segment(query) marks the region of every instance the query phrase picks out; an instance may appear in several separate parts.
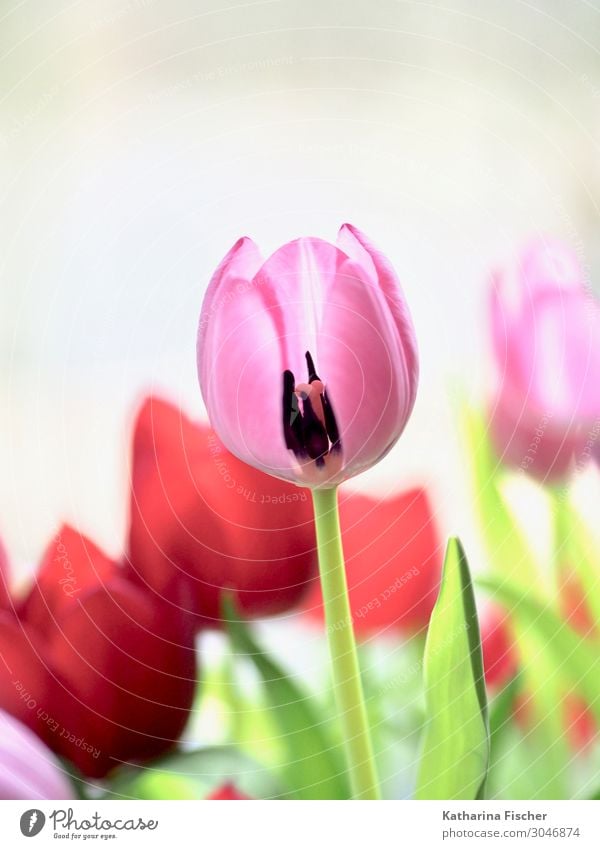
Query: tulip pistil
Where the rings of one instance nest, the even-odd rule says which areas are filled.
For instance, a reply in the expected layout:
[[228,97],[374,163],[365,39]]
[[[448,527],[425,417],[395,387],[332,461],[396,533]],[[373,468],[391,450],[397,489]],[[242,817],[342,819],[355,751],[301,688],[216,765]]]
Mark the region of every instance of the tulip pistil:
[[283,425],[286,447],[293,452],[299,461],[313,460],[318,468],[325,468],[327,455],[340,452],[341,446],[337,422],[323,383],[317,374],[310,352],[306,352],[306,358],[309,382],[296,384],[294,375],[289,369],[283,372]]

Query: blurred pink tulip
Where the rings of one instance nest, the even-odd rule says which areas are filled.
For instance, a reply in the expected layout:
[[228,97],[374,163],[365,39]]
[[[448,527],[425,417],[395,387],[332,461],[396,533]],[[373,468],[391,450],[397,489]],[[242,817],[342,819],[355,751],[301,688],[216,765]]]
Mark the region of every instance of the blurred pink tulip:
[[211,280],[201,311],[197,347],[200,384],[211,423],[226,447],[240,459],[274,476],[312,487],[331,487],[373,465],[387,453],[403,431],[414,405],[418,375],[418,358],[412,322],[396,275],[389,261],[355,228],[345,223],[339,231],[337,246],[315,238],[302,238],[282,246],[265,262],[250,238],[240,238],[221,263]]
[[552,482],[564,477],[571,469],[587,460],[586,445],[600,415],[600,305],[585,289],[582,271],[575,255],[557,241],[532,243],[524,253],[511,291],[509,275],[496,275],[491,293],[491,322],[498,383],[491,415],[491,433],[502,459],[543,481]]
[[0,799],[39,799],[66,800],[75,798],[74,790],[53,754],[27,727],[0,709]]

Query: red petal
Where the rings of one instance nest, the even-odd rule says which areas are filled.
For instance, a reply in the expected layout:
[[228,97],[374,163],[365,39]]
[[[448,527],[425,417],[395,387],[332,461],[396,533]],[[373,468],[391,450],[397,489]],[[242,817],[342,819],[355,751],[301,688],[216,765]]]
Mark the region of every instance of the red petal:
[[589,609],[581,583],[575,572],[569,568],[567,563],[561,571],[559,591],[559,597],[560,609],[563,616],[581,635],[594,638],[598,632],[597,625]]
[[176,605],[193,612],[209,623],[219,622],[222,590],[232,589],[242,610],[248,615],[258,616],[279,613],[295,605],[316,573],[312,509],[308,492],[273,478],[239,461],[225,450],[208,426],[194,424],[170,403],[152,397],[145,402],[136,420],[133,445],[132,491],[129,548],[130,567],[136,578]]
[[52,540],[44,554],[34,583],[19,608],[19,615],[22,620],[43,631],[51,628],[55,619],[63,616],[77,605],[77,600],[96,587],[104,585],[119,573],[118,565],[106,556],[91,540],[68,525],[64,525]]
[[0,610],[5,609],[12,609],[12,604],[10,592],[10,568],[7,554],[1,539],[0,542]]
[[63,721],[63,730],[58,732],[53,747],[76,764],[85,775],[101,776],[119,763],[155,757],[168,749],[178,740],[186,723],[193,700],[196,678],[193,638],[184,616],[178,629],[162,605],[152,603],[146,594],[123,579],[117,578],[105,589],[94,589],[80,599],[48,637],[48,654],[56,668],[62,673],[68,688],[55,691],[55,714]]
[[486,684],[492,688],[501,688],[515,676],[517,671],[517,657],[510,628],[508,616],[501,608],[491,607],[482,622],[481,633],[482,650]]
[[56,685],[56,681],[35,634],[22,626],[11,613],[0,611],[0,707],[25,724],[51,745],[52,732],[47,720],[52,709],[52,693]]
[[207,800],[250,800],[251,798],[237,789],[237,787],[231,781],[222,785],[212,792],[207,798]]
[[[426,627],[437,595],[443,550],[427,495],[423,489],[416,489],[381,501],[359,494],[341,494],[340,499],[340,512],[351,608],[356,633],[360,635],[392,628],[413,632]],[[316,586],[308,607],[311,613],[323,617],[320,589]]]
[[566,733],[571,747],[574,751],[581,751],[588,748],[597,736],[598,728],[593,714],[586,702],[574,694],[568,694],[563,704]]

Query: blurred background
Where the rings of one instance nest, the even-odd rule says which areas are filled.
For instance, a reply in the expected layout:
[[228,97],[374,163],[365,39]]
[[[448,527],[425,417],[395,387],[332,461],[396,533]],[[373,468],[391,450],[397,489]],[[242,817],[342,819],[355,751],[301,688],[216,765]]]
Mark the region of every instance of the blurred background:
[[[593,285],[599,266],[600,7],[584,0],[449,0],[424,2],[397,0],[268,0],[250,3],[138,0],[38,3],[3,0],[0,4],[0,531],[17,569],[30,568],[61,519],[68,519],[116,555],[125,536],[129,428],[136,403],[149,389],[165,395],[199,418],[203,415],[195,364],[195,332],[202,296],[213,269],[240,234],[252,235],[267,254],[287,239],[310,234],[334,240],[338,225],[349,219],[371,236],[395,263],[413,311],[422,356],[422,377],[415,415],[389,459],[357,482],[364,491],[391,492],[417,482],[430,488],[443,531],[462,534],[476,571],[479,557],[456,425],[456,406],[461,395],[482,403],[490,377],[486,300],[490,270],[512,257],[529,235],[554,233],[573,245]],[[530,502],[526,521],[537,522]]]

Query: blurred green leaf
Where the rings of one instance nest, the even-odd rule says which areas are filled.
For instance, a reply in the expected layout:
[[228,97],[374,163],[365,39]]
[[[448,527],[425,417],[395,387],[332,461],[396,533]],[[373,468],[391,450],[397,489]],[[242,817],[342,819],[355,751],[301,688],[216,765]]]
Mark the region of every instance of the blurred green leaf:
[[327,727],[329,719],[323,717],[323,712],[301,687],[270,657],[261,648],[254,639],[248,626],[244,621],[237,618],[229,600],[224,607],[228,628],[234,649],[244,655],[254,664],[262,679],[270,715],[277,727],[284,747],[285,755],[281,768],[284,779],[290,791],[298,799],[348,799],[349,795],[344,763],[339,746]]
[[569,579],[571,573],[575,576],[580,586],[582,601],[596,623],[600,626],[600,550],[590,531],[577,511],[565,496],[564,489],[552,493],[552,503],[555,527],[555,541],[556,545],[555,556],[558,573],[557,580]]
[[[560,712],[555,709],[558,702],[556,683],[552,670],[548,670],[544,664],[538,662],[532,676],[521,672],[510,681],[498,694],[490,705],[490,765],[485,789],[491,797],[538,799],[553,798],[569,798],[566,784],[569,755],[562,727]],[[519,729],[515,729],[514,716],[519,695],[527,698],[527,711],[529,718],[524,738]],[[548,700],[552,700],[552,708],[548,710]],[[515,742],[515,732],[519,735]]]
[[523,652],[523,670],[529,665],[542,664],[564,683],[564,689],[579,693],[594,713],[596,721],[600,723],[600,655],[594,647],[573,630],[552,608],[527,594],[520,586],[506,579],[491,576],[477,578],[477,584],[487,590],[511,612],[511,617],[516,633],[518,648],[525,647],[533,634],[536,638],[536,649]]
[[522,690],[522,676],[517,674],[499,691],[489,706],[490,745],[493,752],[495,741],[498,741],[510,724],[513,716],[516,698]]
[[160,799],[203,799],[223,784],[232,781],[239,790],[252,798],[285,798],[285,791],[280,781],[260,764],[235,748],[227,746],[216,746],[187,752],[178,752],[139,768],[126,767],[113,774],[107,798]]
[[462,423],[467,456],[471,474],[474,504],[491,568],[494,573],[506,575],[508,570],[514,578],[525,586],[540,586],[539,575],[535,557],[528,540],[515,521],[501,493],[499,485],[503,469],[502,465],[490,442],[487,423],[480,413],[464,404],[462,411]]
[[536,770],[538,777],[531,791],[531,799],[567,799],[567,782],[570,753],[564,729],[563,704],[564,693],[560,671],[554,662],[554,658],[545,649],[542,636],[534,629],[528,629],[525,633],[521,628],[518,639],[524,694],[527,698],[526,717],[527,738],[537,749],[535,760],[528,764],[528,771]]
[[458,538],[450,538],[447,548],[440,591],[430,622],[425,649],[424,668],[427,710],[424,745],[420,764],[416,795],[417,799],[470,799],[483,798],[483,790],[489,762],[489,740],[486,697],[478,622],[472,585],[466,558]]

